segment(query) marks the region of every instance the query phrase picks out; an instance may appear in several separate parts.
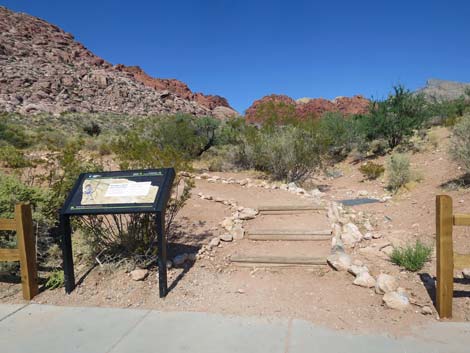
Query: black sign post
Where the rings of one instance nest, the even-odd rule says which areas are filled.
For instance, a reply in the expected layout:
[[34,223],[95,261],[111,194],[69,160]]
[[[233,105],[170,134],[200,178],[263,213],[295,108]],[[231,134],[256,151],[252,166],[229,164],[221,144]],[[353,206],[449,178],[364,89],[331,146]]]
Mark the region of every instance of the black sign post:
[[168,201],[171,195],[171,190],[175,175],[174,168],[140,170],[94,173],[84,173],[80,175],[68,197],[60,213],[60,229],[62,236],[63,262],[65,286],[66,293],[71,293],[75,287],[75,280],[72,250],[70,216],[145,213],[154,213],[156,217],[157,243],[158,251],[159,285],[159,297],[165,297],[168,291],[167,280],[167,245],[165,233],[165,212]]

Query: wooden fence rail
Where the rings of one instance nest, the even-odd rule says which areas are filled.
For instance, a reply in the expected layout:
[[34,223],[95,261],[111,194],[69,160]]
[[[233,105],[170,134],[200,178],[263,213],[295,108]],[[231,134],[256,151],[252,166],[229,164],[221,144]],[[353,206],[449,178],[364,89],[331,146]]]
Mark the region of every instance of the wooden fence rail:
[[0,219],[0,230],[5,231],[15,231],[17,235],[17,248],[13,249],[0,249],[0,261],[19,261],[20,265],[22,288],[24,299],[31,300],[38,292],[37,269],[36,258],[35,239],[33,230],[31,206],[28,204],[19,204],[15,206],[15,219]]
[[458,214],[453,214],[453,206],[452,197],[445,195],[438,195],[436,198],[436,214],[437,270],[436,302],[437,310],[441,318],[452,318],[452,312],[453,291],[454,283],[454,268],[463,268],[470,267],[470,255],[454,254],[453,247],[453,226],[470,226],[470,215]]

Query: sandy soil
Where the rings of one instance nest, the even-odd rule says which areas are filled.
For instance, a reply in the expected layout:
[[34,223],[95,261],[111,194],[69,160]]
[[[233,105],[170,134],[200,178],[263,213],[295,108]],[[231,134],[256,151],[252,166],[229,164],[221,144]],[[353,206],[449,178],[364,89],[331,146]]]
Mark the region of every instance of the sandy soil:
[[[335,328],[362,332],[369,331],[397,334],[407,333],[410,327],[436,320],[436,315],[423,315],[420,311],[422,305],[432,305],[435,270],[435,256],[418,274],[407,272],[392,264],[380,248],[388,244],[399,246],[414,242],[417,238],[433,246],[435,241],[435,194],[447,193],[454,197],[456,211],[470,212],[470,189],[443,190],[442,185],[461,176],[461,172],[448,160],[446,151],[447,131],[441,128],[438,132],[441,142],[438,148],[411,155],[412,167],[423,175],[423,180],[408,191],[402,192],[386,202],[352,207],[358,213],[362,211],[369,218],[380,238],[363,242],[352,251],[354,258],[362,260],[374,275],[384,272],[397,276],[401,286],[406,289],[414,304],[406,313],[388,309],[382,304],[382,297],[372,290],[352,285],[353,275],[333,271],[328,266],[307,268],[272,269],[236,267],[227,260],[234,254],[286,254],[327,255],[330,247],[330,241],[308,242],[255,242],[245,239],[221,245],[204,258],[169,271],[170,293],[164,300],[158,299],[158,282],[154,268],[146,281],[134,282],[124,270],[111,272],[99,267],[90,272],[71,295],[65,295],[62,289],[41,292],[33,302],[63,305],[78,305],[152,308],[162,310],[202,311],[241,315],[277,316],[310,320],[315,323]],[[233,200],[244,207],[256,207],[260,205],[303,204],[310,202],[304,198],[282,190],[272,190],[256,187],[248,188],[232,184],[210,183],[205,180],[197,180],[193,196],[178,217],[181,235],[170,247],[170,255],[182,252],[195,252],[212,238],[224,232],[218,224],[226,217],[232,215],[229,207],[217,202],[200,199],[198,193]],[[341,200],[357,197],[360,191],[366,190],[369,196],[381,197],[386,194],[384,180],[364,182],[356,164],[346,161],[338,166],[343,172],[343,176],[333,179],[318,176],[314,181],[326,189],[325,200]],[[246,229],[290,228],[303,229],[316,229],[328,227],[329,223],[323,211],[300,215],[262,216],[246,222]],[[461,275],[456,271],[456,294],[454,300],[454,320],[470,322],[470,284],[461,279]],[[19,284],[0,283],[0,302],[21,302],[21,293]],[[470,253],[469,229],[457,229],[455,240],[455,251]],[[252,174],[245,173],[210,173],[216,175],[242,179]]]

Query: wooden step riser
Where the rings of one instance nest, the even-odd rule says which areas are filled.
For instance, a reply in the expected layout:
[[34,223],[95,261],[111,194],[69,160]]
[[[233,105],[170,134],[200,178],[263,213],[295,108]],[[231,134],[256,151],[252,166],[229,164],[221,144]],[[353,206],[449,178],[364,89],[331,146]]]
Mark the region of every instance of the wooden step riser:
[[257,208],[259,212],[263,212],[282,211],[316,211],[325,210],[325,208],[323,207],[312,205],[285,205],[283,206],[260,206]]
[[296,210],[298,211],[292,210],[281,210],[277,211],[259,211],[259,215],[287,215],[306,214],[313,214],[311,213],[317,214],[321,214],[321,211],[315,210]]
[[242,263],[258,264],[269,265],[303,265],[301,266],[310,265],[326,265],[326,258],[320,257],[302,257],[272,256],[251,256],[239,255],[235,255],[230,258],[230,262],[239,264]]
[[233,262],[233,266],[234,265],[238,267],[247,267],[251,268],[255,267],[274,268],[317,268],[321,267],[326,266],[326,262],[323,264],[308,265],[298,264],[279,264],[252,262],[254,263],[247,262],[243,263],[237,262]]
[[293,234],[289,235],[279,234],[248,234],[247,239],[255,241],[327,241],[331,240],[331,235],[299,235]]

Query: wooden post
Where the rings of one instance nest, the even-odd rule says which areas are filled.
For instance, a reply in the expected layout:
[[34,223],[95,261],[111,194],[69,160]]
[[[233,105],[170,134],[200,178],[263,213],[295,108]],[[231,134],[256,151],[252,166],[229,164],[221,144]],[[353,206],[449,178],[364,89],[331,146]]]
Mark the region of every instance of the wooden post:
[[436,198],[436,225],[437,257],[437,283],[436,298],[437,310],[441,318],[452,318],[453,285],[453,273],[454,269],[453,248],[452,234],[453,228],[453,212],[452,197],[445,195],[438,195]]

